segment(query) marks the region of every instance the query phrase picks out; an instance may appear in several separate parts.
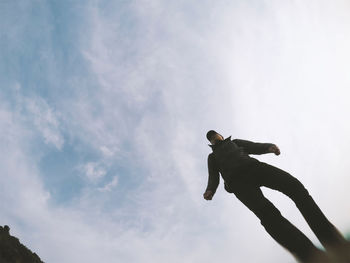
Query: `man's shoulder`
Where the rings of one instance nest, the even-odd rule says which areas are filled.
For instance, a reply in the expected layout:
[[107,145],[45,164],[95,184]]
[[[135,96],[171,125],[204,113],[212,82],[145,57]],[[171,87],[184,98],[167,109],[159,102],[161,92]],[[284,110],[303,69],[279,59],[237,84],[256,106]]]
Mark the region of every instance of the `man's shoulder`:
[[216,164],[215,160],[214,155],[215,154],[212,153],[208,154],[207,163],[208,163],[208,167],[214,167],[216,166],[215,162]]
[[214,156],[213,152],[212,152],[208,154],[208,160],[214,160]]

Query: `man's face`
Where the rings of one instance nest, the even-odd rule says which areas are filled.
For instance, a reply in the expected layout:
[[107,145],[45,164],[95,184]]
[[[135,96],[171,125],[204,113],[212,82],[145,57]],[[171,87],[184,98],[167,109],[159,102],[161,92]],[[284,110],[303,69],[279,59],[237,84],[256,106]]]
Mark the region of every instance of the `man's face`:
[[213,135],[210,141],[213,146],[217,140],[221,140],[220,141],[224,140],[223,136],[217,133],[214,135]]

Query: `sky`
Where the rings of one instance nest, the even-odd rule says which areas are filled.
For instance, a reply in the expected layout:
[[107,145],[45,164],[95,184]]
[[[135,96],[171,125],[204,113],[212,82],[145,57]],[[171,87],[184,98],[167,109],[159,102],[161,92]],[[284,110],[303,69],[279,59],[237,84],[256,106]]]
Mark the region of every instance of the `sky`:
[[[350,144],[350,124],[346,121],[350,111],[350,48],[350,4],[347,0],[241,1],[185,1],[139,0],[135,1],[61,0],[0,1],[0,149],[0,225],[10,225],[11,234],[49,263],[138,262],[262,262],[295,262],[293,258],[265,232],[258,219],[231,194],[224,191],[222,180],[212,201],[205,201],[202,196],[207,184],[207,155],[211,152],[204,134],[212,128],[224,135],[259,142],[275,143],[281,149],[281,155],[266,154],[253,157],[291,173],[303,183],[329,219],[344,234],[350,234],[350,185],[348,151]],[[264,194],[281,210],[282,214],[304,232],[316,245],[320,245],[291,200],[279,193],[263,188]]]

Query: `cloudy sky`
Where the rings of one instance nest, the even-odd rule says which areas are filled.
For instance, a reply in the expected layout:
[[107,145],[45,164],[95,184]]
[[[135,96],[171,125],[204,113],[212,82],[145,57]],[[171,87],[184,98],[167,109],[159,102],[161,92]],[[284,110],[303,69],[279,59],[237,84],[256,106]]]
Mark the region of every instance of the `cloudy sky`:
[[[225,136],[278,144],[282,155],[266,154],[257,158],[287,171],[301,180],[330,220],[345,234],[350,232],[350,164],[348,157],[350,142],[349,106],[350,88],[350,5],[348,0],[238,1],[139,0],[121,1],[96,0],[56,1],[41,0],[23,1],[1,0],[0,8],[0,225],[9,224],[11,232],[45,261],[50,263],[103,262],[186,262],[284,262],[293,263],[294,259],[267,234],[256,217],[231,194],[225,193],[222,182],[212,202],[205,201],[202,196],[207,182],[207,156],[210,151],[204,134],[214,128]],[[308,235],[315,244],[319,243],[291,201],[279,193],[263,188],[265,193],[287,217]]]

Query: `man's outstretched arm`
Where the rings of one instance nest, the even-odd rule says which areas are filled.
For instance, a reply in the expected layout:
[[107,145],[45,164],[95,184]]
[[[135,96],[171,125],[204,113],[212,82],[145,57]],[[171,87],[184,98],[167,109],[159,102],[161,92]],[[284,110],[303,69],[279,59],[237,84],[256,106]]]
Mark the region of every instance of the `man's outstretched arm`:
[[232,141],[238,145],[238,146],[243,148],[248,154],[257,154],[257,155],[261,154],[270,153],[274,153],[277,155],[281,154],[279,149],[275,144],[269,143],[259,143],[246,140],[239,139],[235,139]]
[[208,159],[208,182],[206,190],[204,194],[203,195],[204,199],[209,200],[211,200],[216,191],[220,181],[220,177],[219,172],[215,163],[215,161],[212,155],[213,154],[209,154]]

